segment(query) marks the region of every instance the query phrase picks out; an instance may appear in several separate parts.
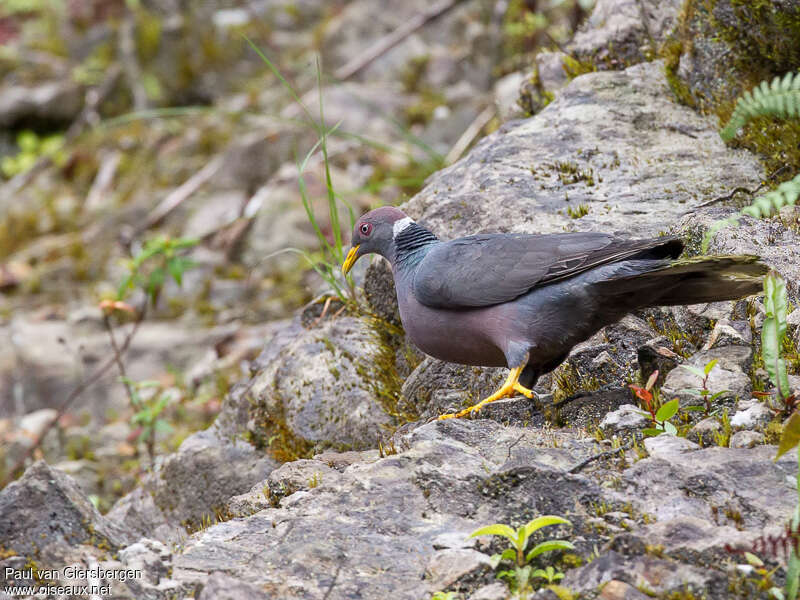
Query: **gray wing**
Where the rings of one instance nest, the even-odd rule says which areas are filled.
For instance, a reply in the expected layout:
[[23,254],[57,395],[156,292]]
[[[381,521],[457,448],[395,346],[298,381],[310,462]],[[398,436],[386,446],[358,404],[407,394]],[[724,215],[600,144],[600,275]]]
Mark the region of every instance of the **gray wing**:
[[570,233],[542,235],[516,234],[489,234],[470,236],[438,244],[432,248],[418,266],[413,283],[413,292],[418,301],[425,305],[440,308],[462,308],[487,306],[507,302],[529,291],[534,287],[570,277],[599,265],[635,257],[660,258],[677,257],[683,248],[680,239],[665,237],[648,240],[626,240],[604,233]]

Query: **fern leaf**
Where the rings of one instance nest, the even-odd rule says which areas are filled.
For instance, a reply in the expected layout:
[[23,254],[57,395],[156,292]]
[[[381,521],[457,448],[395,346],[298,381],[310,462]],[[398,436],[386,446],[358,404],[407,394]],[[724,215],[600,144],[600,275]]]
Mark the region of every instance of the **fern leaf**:
[[[800,197],[800,174],[793,179],[780,184],[776,189],[756,198],[752,204],[742,209],[740,214],[758,218],[764,218],[780,210],[785,205],[795,205]],[[726,219],[714,222],[707,231],[702,241],[701,250],[704,255],[708,250],[709,244],[714,235],[723,228],[732,225],[738,225],[739,215],[735,215]]]
[[789,72],[783,78],[775,77],[771,83],[763,81],[751,91],[744,93],[739,99],[729,121],[719,134],[723,140],[729,141],[735,137],[737,133],[750,119],[760,116],[773,116],[785,118],[800,116],[800,72],[796,73]]

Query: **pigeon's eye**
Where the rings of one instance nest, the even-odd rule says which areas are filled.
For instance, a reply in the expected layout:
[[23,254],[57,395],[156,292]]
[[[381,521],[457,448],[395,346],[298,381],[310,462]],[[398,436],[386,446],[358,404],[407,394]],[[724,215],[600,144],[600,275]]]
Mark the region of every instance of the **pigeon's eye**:
[[371,233],[372,229],[372,225],[368,223],[363,223],[360,227],[360,233],[367,236]]

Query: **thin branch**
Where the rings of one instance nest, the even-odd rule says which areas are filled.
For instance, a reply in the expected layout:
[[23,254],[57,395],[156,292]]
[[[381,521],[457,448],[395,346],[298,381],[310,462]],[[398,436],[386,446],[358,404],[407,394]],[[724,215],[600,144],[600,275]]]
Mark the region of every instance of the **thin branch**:
[[630,449],[633,444],[633,440],[623,446],[591,456],[568,470],[567,473],[572,474],[578,473],[580,471],[588,465],[598,460],[606,457],[610,457]]
[[85,391],[104,376],[117,362],[117,358],[126,352],[144,317],[146,304],[141,310],[132,328],[115,354],[107,360],[73,390],[61,403],[57,408],[56,416],[44,427],[32,444],[22,455],[8,472],[0,487],[1,490],[14,478],[14,474],[23,469],[27,461],[35,450],[39,448],[46,435],[76,399],[82,395]]
[[363,70],[384,54],[393,48],[427,23],[445,14],[464,0],[442,0],[425,11],[417,14],[387,35],[380,39],[362,54],[356,57],[335,71],[334,77],[341,81],[349,79]]
[[478,136],[483,129],[497,113],[494,105],[489,105],[477,116],[457,141],[444,159],[444,164],[449,165],[458,160],[464,153]]
[[170,213],[214,176],[221,167],[223,163],[223,155],[218,155],[180,186],[171,192],[160,202],[156,208],[151,211],[143,225],[140,226],[136,233],[137,235],[142,232],[158,224]]

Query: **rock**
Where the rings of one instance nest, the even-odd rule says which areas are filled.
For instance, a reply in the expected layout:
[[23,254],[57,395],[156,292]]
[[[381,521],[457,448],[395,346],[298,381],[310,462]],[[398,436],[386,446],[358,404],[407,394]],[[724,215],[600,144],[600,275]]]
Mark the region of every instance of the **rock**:
[[671,0],[664,2],[649,0],[642,2],[631,0],[598,0],[589,18],[581,29],[575,35],[569,45],[569,51],[580,60],[589,61],[599,68],[612,69],[622,69],[634,63],[651,59],[677,23],[682,3],[678,0]]
[[439,589],[446,588],[461,578],[488,566],[490,562],[488,556],[484,553],[469,549],[444,549],[433,554],[428,563],[425,577],[430,580],[432,587]]
[[495,582],[481,587],[473,592],[473,594],[469,596],[469,600],[506,600],[508,593],[508,586],[500,582]]
[[[779,75],[785,72],[784,66],[797,62],[797,46],[787,41],[797,34],[793,27],[800,11],[794,3],[772,0],[766,6],[742,5],[734,0],[719,0],[708,10],[701,9],[702,4],[693,0],[685,8],[685,17],[670,50],[669,69],[678,75],[683,85],[682,100],[706,109],[734,99],[768,75]],[[759,40],[775,40],[768,47],[759,44]]]
[[177,542],[185,536],[186,532],[183,526],[177,521],[170,521],[161,509],[156,505],[151,491],[140,486],[118,500],[106,515],[108,519],[132,531],[140,537],[151,537],[166,543],[172,543]]
[[650,456],[658,458],[669,459],[674,455],[696,450],[700,447],[688,439],[663,434],[658,436],[645,438],[644,443],[645,448]]
[[[653,61],[618,72],[591,73],[577,77],[542,111],[529,119],[507,123],[496,132],[481,140],[465,158],[431,176],[426,187],[403,207],[405,211],[445,239],[486,231],[511,231],[545,233],[594,230],[635,232],[637,236],[656,235],[665,223],[678,219],[686,210],[738,186],[758,185],[763,170],[754,156],[726,148],[710,122],[671,100],[660,61]],[[579,219],[570,218],[566,210],[585,203],[590,212]],[[694,198],[687,190],[704,190]],[[680,171],[680,187],[675,176]]]
[[744,430],[738,431],[732,434],[730,439],[729,446],[732,448],[751,448],[764,442],[764,434],[759,432]]
[[655,370],[660,372],[654,386],[660,388],[669,373],[683,362],[682,357],[670,349],[670,342],[665,336],[661,336],[648,341],[637,349],[637,359],[640,369],[642,380],[646,382]]
[[269,600],[275,597],[267,594],[258,586],[247,583],[239,578],[235,578],[219,571],[213,573],[208,579],[203,587],[202,591],[197,600]]
[[627,434],[636,432],[648,426],[649,419],[642,415],[642,410],[636,406],[629,404],[625,404],[616,410],[608,413],[599,424],[600,428],[604,433],[608,437],[619,435],[623,436]]
[[197,432],[184,441],[177,452],[164,458],[153,480],[153,501],[172,521],[191,526],[198,526],[204,519],[218,515],[231,497],[249,490],[256,482],[262,480],[277,466],[277,462],[271,457],[262,453],[246,442],[225,439],[214,426],[208,430]]
[[28,468],[20,479],[11,483],[0,492],[0,538],[5,549],[30,558],[43,561],[50,568],[55,568],[71,555],[71,549],[80,545],[90,545],[107,551],[119,549],[129,542],[133,534],[102,516],[78,487],[70,478],[39,460]]
[[62,81],[51,81],[32,86],[15,85],[4,86],[0,92],[0,127],[11,129],[17,127],[23,123],[37,120],[48,123],[59,124],[69,123],[77,116],[83,105],[83,93],[81,87],[69,79]]
[[494,86],[494,97],[498,115],[501,121],[507,121],[522,116],[522,112],[518,103],[520,87],[525,80],[525,74],[518,72],[507,75],[499,79]]
[[752,334],[749,323],[745,321],[731,321],[727,319],[721,319],[716,324],[703,350],[707,350],[731,345],[749,347],[752,342]]
[[402,410],[399,400],[400,383],[396,370],[394,351],[380,336],[377,326],[362,318],[341,316],[334,319],[327,319],[317,326],[307,330],[300,328],[294,339],[287,339],[276,359],[260,370],[250,384],[249,397],[242,399],[250,416],[248,430],[252,440],[261,445],[274,431],[284,431],[301,444],[324,447],[347,446],[355,449],[374,447],[383,426],[393,422],[388,413]]
[[323,483],[327,484],[339,476],[338,472],[319,460],[298,460],[283,464],[280,468],[274,470],[265,481],[255,485],[251,492],[259,491],[263,492],[265,487],[268,491],[269,501],[275,505],[284,497],[288,496],[297,491],[312,489]]
[[[716,404],[725,400],[731,405],[733,399],[750,397],[752,384],[748,374],[749,364],[752,359],[752,349],[748,346],[723,346],[710,350],[698,352],[689,359],[688,364],[702,370],[712,360],[718,361],[708,375],[706,386],[711,393],[726,392],[715,400]],[[677,368],[669,373],[662,388],[662,394],[668,398],[679,397],[682,406],[703,404],[701,396],[696,393],[703,389],[703,378],[685,368]]]
[[713,445],[715,441],[715,434],[722,432],[722,425],[717,417],[712,416],[704,418],[693,426],[687,435],[687,438],[704,446]]
[[610,580],[602,588],[599,598],[601,600],[646,600],[648,597],[631,585],[622,581],[616,580]]
[[731,427],[750,430],[765,426],[773,419],[774,415],[770,409],[764,403],[758,402],[748,408],[737,412],[731,417],[730,421]]
[[[488,557],[468,548],[441,549],[441,543],[467,535],[482,524],[508,521],[511,515],[503,508],[524,503],[522,519],[539,514],[571,514],[576,503],[595,503],[599,490],[584,477],[565,474],[562,469],[587,457],[591,443],[548,446],[545,437],[529,429],[506,428],[486,419],[475,421],[458,420],[429,423],[406,435],[407,449],[378,460],[351,464],[337,477],[284,499],[280,507],[263,510],[254,515],[213,525],[189,539],[184,552],[175,557],[173,579],[186,584],[203,584],[211,571],[223,571],[235,578],[255,585],[274,597],[297,598],[296,588],[307,598],[343,599],[358,592],[366,599],[391,597],[403,600],[430,597],[441,581],[451,579],[468,562],[479,567]],[[424,579],[426,571],[436,575],[437,579]],[[406,560],[410,552],[420,560]]]

